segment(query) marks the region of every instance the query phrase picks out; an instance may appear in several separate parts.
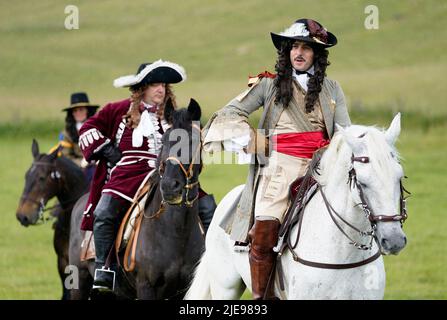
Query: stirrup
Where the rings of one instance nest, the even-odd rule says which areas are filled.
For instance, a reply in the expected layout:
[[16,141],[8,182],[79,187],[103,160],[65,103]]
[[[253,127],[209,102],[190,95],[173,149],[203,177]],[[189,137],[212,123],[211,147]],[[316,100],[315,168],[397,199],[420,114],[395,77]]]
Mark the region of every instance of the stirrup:
[[[116,273],[115,271],[110,269],[110,267],[107,268],[104,266],[103,265],[101,269],[95,269],[94,278],[94,282],[97,278],[98,280],[98,272],[101,273],[105,273],[105,277],[106,277],[111,273],[113,277],[112,284],[112,291],[114,291],[115,287],[115,283]],[[93,285],[92,289],[111,289],[102,285]]]

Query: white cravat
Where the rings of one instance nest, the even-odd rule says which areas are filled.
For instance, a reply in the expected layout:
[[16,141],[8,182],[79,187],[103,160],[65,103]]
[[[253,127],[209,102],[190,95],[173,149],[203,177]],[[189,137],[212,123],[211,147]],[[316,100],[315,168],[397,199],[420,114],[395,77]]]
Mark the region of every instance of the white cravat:
[[156,132],[155,128],[153,124],[152,118],[155,114],[153,113],[149,113],[148,108],[152,107],[152,106],[148,104],[143,102],[145,109],[142,113],[141,116],[140,121],[137,127],[133,130],[132,137],[132,146],[135,147],[141,147],[143,143],[143,137],[148,137]]
[[293,69],[293,76],[298,82],[303,89],[307,92],[308,86],[307,86],[309,78],[309,75],[307,73],[308,73],[312,74],[313,76],[314,72],[314,66],[313,66],[307,70],[306,73],[301,74],[297,74],[295,69]]
[[80,129],[84,123],[85,122],[76,122],[76,128],[79,133],[79,131]]

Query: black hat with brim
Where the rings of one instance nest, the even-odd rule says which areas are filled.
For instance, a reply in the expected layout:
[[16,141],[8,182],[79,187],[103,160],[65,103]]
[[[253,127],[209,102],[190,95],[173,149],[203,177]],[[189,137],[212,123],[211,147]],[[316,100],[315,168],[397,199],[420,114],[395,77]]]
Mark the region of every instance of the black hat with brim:
[[178,83],[186,80],[186,73],[183,67],[177,64],[171,62],[160,60],[158,60],[152,63],[144,63],[140,65],[136,74],[132,75],[125,76],[115,79],[113,85],[116,87],[130,87],[141,86],[145,84],[154,83]]
[[95,113],[99,106],[100,105],[91,105],[89,101],[88,95],[84,92],[78,92],[72,94],[70,100],[70,106],[63,109],[61,110],[64,111],[70,111],[76,108],[81,107],[85,107],[89,109],[94,109]]
[[306,42],[314,46],[317,46],[325,48],[331,47],[337,44],[337,40],[336,36],[332,33],[326,30],[321,24],[314,20],[310,19],[300,19],[295,21],[291,26],[279,34],[271,32],[271,36],[274,46],[280,51],[282,42],[287,41],[301,41]]

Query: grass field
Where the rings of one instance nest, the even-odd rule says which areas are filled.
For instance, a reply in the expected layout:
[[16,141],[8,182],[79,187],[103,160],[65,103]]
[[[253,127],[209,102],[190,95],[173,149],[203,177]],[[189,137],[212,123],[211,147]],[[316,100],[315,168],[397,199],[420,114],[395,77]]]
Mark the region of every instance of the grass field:
[[[408,180],[405,185],[412,193],[409,203],[409,218],[404,227],[409,240],[407,248],[397,257],[386,257],[387,284],[386,299],[447,299],[447,278],[445,274],[447,237],[445,216],[447,180],[446,158],[447,94],[445,87],[447,36],[447,2],[439,0],[376,0],[380,21],[379,30],[366,30],[364,26],[366,0],[331,1],[293,0],[274,1],[260,0],[206,2],[198,0],[157,2],[139,0],[128,2],[114,0],[92,1],[69,1],[44,0],[37,2],[0,2],[0,194],[0,299],[58,299],[61,293],[52,241],[51,223],[43,226],[23,228],[14,217],[23,186],[25,172],[31,162],[31,141],[34,136],[39,140],[42,150],[48,150],[56,141],[63,119],[62,108],[67,106],[70,93],[85,89],[93,102],[101,105],[128,96],[126,89],[114,89],[111,84],[114,78],[135,72],[139,63],[161,58],[185,65],[189,81],[174,86],[180,105],[185,105],[192,96],[203,106],[205,118],[245,88],[247,76],[266,70],[273,71],[276,54],[269,37],[269,31],[280,32],[298,17],[313,17],[338,36],[339,44],[330,50],[331,65],[328,70],[328,76],[339,81],[344,89],[354,123],[388,125],[396,111],[402,111],[402,132],[398,148],[404,158],[403,164]],[[245,182],[246,166],[208,165],[200,178],[206,190],[215,194],[218,201],[232,186]],[[66,30],[64,7],[69,4],[78,5],[80,24],[79,30]]]
[[[404,158],[403,164],[408,180],[405,185],[412,193],[409,203],[409,217],[404,228],[409,240],[407,247],[399,256],[386,257],[387,284],[386,299],[447,299],[447,280],[443,269],[447,262],[445,247],[447,242],[445,214],[447,200],[444,194],[447,187],[447,173],[444,166],[447,153],[446,148],[437,148],[447,142],[443,133],[446,127],[439,127],[426,131],[416,128],[405,128],[405,114],[403,120],[403,129],[398,148]],[[0,170],[2,212],[0,216],[0,299],[59,299],[60,289],[56,267],[56,259],[52,246],[52,235],[51,224],[27,228],[21,227],[14,215],[24,183],[24,174],[31,162],[31,137],[5,137],[1,139],[0,160],[5,168],[14,168],[14,170]],[[202,174],[201,181],[206,190],[215,194],[219,201],[229,189],[245,180],[246,166],[208,165]],[[53,145],[54,138],[47,137],[39,140],[43,151]]]

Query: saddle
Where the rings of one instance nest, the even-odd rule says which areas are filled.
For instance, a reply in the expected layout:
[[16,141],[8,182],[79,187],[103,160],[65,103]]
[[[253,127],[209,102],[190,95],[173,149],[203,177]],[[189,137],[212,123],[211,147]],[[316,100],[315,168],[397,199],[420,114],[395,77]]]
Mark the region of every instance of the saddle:
[[[154,171],[148,174],[147,182],[138,191],[132,203],[120,224],[120,226],[115,243],[115,249],[117,253],[122,250],[126,250],[125,255],[124,267],[129,268],[128,272],[134,263],[134,259],[139,230],[139,229],[146,205],[154,195],[155,187],[158,186],[159,179],[159,175],[154,173]],[[81,261],[86,261],[95,258],[94,236],[92,231],[85,231],[81,246]],[[127,258],[129,258],[130,250],[132,250],[131,261],[130,265],[127,264]]]

